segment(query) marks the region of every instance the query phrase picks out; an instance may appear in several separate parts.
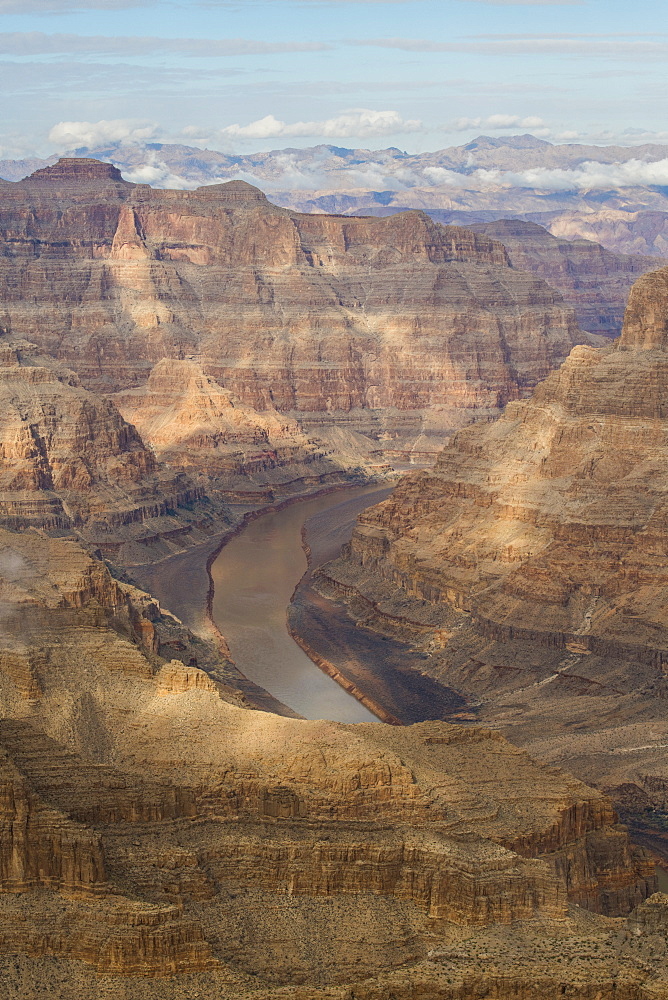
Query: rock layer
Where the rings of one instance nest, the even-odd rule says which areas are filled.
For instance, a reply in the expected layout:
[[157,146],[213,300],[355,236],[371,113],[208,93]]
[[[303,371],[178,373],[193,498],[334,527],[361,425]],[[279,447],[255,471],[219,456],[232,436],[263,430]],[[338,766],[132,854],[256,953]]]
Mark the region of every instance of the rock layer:
[[[319,985],[369,976],[425,958],[428,947],[446,947],[475,930],[490,935],[512,927],[545,927],[574,941],[581,935],[568,901],[608,914],[626,913],[652,889],[652,865],[632,852],[607,798],[560,771],[537,764],[494,732],[430,723],[405,728],[300,721],[242,708],[216,671],[161,656],[161,638],[169,623],[147,596],[113,580],[105,566],[70,539],[48,539],[37,532],[20,533],[0,531],[3,623],[0,677],[2,792],[0,804],[0,952],[60,963],[83,962],[97,975],[134,977],[199,975],[210,991],[216,983],[246,984],[245,976],[284,986],[290,997],[301,982],[316,996]],[[29,700],[8,666],[17,651],[31,662],[35,685]],[[67,995],[86,996],[73,987],[73,973],[66,972]],[[608,918],[589,914],[594,927],[605,930]]]
[[242,404],[194,361],[164,359],[154,367],[145,386],[116,393],[111,397],[127,421],[135,426],[160,460],[195,475],[209,497],[215,492],[229,499],[253,499],[253,487],[259,496],[272,489],[272,497],[307,481],[335,482],[344,476],[361,478],[378,474],[388,468],[380,456],[380,448],[355,431],[334,428],[317,437],[305,435],[297,421],[268,406],[260,412]]
[[633,288],[620,341],[604,350],[576,347],[563,367],[538,387],[530,401],[511,403],[498,421],[462,431],[441,454],[433,470],[407,477],[387,501],[363,514],[345,559],[324,569],[329,586],[351,601],[360,593],[378,613],[366,612],[371,627],[394,630],[428,653],[427,672],[469,698],[475,713],[503,727],[517,741],[570,767],[580,775],[619,792],[621,803],[629,803],[629,782],[646,806],[664,810],[668,767],[665,704],[668,693],[668,631],[666,615],[667,517],[666,468],[668,368],[668,269],[643,276]]
[[586,340],[560,296],[534,276],[512,268],[502,244],[456,227],[440,227],[419,211],[384,218],[348,218],[300,214],[272,206],[260,191],[238,180],[193,191],[159,191],[121,181],[112,167],[92,160],[63,160],[18,183],[0,185],[1,285],[5,327],[76,369],[86,386],[119,391],[144,384],[152,368],[164,358],[198,357],[204,369],[243,405],[260,411],[294,413],[315,426],[334,422],[366,433],[414,436],[424,425],[430,435],[490,412],[523,395],[563,359],[574,343]]
[[644,273],[661,268],[662,261],[638,254],[634,256],[611,252],[598,243],[583,239],[559,239],[538,224],[512,219],[506,219],[491,223],[475,224],[469,228],[502,242],[506,247],[513,266],[536,274],[562,293],[566,303],[574,309],[580,326],[588,332],[614,338],[621,333],[625,307],[632,284]]
[[107,555],[116,556],[122,551],[128,562],[150,558],[152,549],[166,555],[175,537],[183,544],[197,539],[211,524],[216,505],[204,500],[203,487],[183,472],[159,464],[153,452],[145,446],[134,426],[125,422],[112,401],[82,388],[76,375],[47,357],[34,357],[34,345],[4,343],[0,348],[0,523],[15,528],[39,527],[54,531],[72,530],[93,542]]

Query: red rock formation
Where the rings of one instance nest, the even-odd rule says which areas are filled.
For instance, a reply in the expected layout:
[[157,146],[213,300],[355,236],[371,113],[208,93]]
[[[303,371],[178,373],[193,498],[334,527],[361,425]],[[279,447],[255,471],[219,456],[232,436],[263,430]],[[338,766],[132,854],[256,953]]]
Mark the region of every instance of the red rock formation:
[[411,212],[380,219],[300,215],[271,205],[257,189],[239,181],[188,191],[158,191],[120,181],[111,167],[90,161],[64,160],[19,183],[0,188],[0,234],[5,245],[0,267],[5,326],[76,369],[88,387],[124,389],[144,383],[151,368],[162,359],[193,356],[243,404],[261,411],[271,407],[327,423],[339,421],[358,430],[415,435],[430,408],[427,430],[435,434],[522,396],[565,356],[582,335],[560,297],[537,278],[511,268],[503,246],[481,235],[435,224],[425,214]]

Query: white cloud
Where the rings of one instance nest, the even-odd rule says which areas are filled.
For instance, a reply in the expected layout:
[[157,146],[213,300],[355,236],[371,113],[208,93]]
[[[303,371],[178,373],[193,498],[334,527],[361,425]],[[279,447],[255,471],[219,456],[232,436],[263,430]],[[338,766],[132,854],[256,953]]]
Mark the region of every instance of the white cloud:
[[602,164],[591,161],[586,162],[571,170],[563,169],[537,168],[519,172],[506,172],[478,170],[476,174],[480,180],[493,186],[499,183],[503,186],[531,188],[538,190],[553,191],[612,189],[640,186],[668,186],[668,159],[651,162],[633,159],[622,163]]
[[110,10],[125,9],[151,5],[151,0],[77,0],[36,0],[0,0],[0,14],[61,14],[90,9],[103,10]]
[[221,129],[222,134],[231,137],[247,139],[290,138],[304,137],[347,138],[355,137],[360,138],[386,136],[400,133],[424,131],[423,122],[416,120],[403,120],[397,111],[378,111],[367,109],[351,109],[329,119],[318,121],[301,121],[289,123],[279,120],[272,115],[268,115],[247,125],[234,124]]
[[424,170],[424,175],[433,185],[459,188],[472,191],[483,191],[493,189],[523,188],[546,192],[585,191],[668,185],[668,158],[654,162],[632,159],[622,163],[602,163],[587,161],[572,169],[536,167],[521,171],[504,171],[497,169],[479,169],[466,174],[440,167],[429,167]]
[[494,114],[485,118],[481,117],[470,118],[462,117],[444,127],[444,131],[466,131],[472,128],[490,128],[496,130],[519,128],[544,129],[546,124],[540,117],[534,116],[523,117],[515,115]]
[[[154,187],[182,190],[193,190],[201,185],[201,181],[193,181],[176,174],[160,159],[156,153],[148,152],[145,163],[131,170],[122,170],[122,175],[125,180],[139,184],[148,184]],[[215,179],[208,183],[216,183]]]
[[160,128],[154,123],[133,119],[117,119],[113,120],[102,120],[94,123],[85,121],[66,121],[56,124],[50,131],[48,137],[58,150],[68,150],[82,147],[93,148],[97,146],[120,142],[141,143],[154,139],[158,134]]

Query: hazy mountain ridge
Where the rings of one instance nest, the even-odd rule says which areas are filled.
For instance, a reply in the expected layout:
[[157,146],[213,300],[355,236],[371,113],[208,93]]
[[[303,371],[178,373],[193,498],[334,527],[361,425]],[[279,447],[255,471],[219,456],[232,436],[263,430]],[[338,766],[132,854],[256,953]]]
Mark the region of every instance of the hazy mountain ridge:
[[[114,163],[128,180],[157,187],[187,189],[239,178],[261,187],[279,205],[301,212],[384,215],[408,209],[422,209],[441,222],[463,225],[511,217],[536,222],[560,237],[593,239],[618,252],[668,256],[668,146],[659,144],[628,146],[555,145],[530,135],[497,138],[481,136],[461,146],[411,155],[396,148],[377,150],[347,148],[324,144],[303,149],[289,148],[242,154],[234,154],[176,144],[150,143],[115,144],[73,151],[74,155],[88,155]],[[57,160],[55,155],[45,159],[0,160],[0,178],[15,181]]]

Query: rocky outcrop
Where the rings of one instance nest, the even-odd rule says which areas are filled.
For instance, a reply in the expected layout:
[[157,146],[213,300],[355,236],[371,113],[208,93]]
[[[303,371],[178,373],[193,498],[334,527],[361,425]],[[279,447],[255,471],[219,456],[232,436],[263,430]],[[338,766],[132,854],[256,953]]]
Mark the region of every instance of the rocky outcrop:
[[646,256],[614,253],[597,243],[587,239],[559,239],[544,228],[534,223],[515,219],[507,219],[483,224],[473,224],[470,228],[504,244],[514,267],[537,275],[562,294],[566,303],[573,308],[581,328],[591,333],[613,338],[621,334],[624,312],[630,288],[641,274],[661,268],[662,261]]
[[204,370],[243,406],[259,411],[258,427],[275,412],[298,415],[306,431],[333,424],[377,437],[402,438],[401,453],[416,445],[419,452],[434,452],[433,437],[522,396],[564,358],[574,343],[587,340],[559,295],[534,276],[512,268],[501,243],[456,227],[440,227],[419,211],[375,219],[300,214],[272,206],[260,191],[239,180],[190,191],[158,191],[121,181],[110,166],[87,160],[63,160],[16,184],[4,184],[0,191],[0,282],[5,327],[75,369],[89,389],[122,390],[144,386],[153,367],[164,359],[197,358]]
[[163,550],[170,551],[166,540],[171,536],[197,536],[198,519],[204,527],[211,519],[211,505],[203,503],[203,488],[182,472],[170,470],[157,462],[154,453],[144,445],[134,426],[125,422],[112,401],[83,389],[76,374],[45,357],[35,357],[28,344],[5,344],[0,369],[0,522],[9,527],[22,529],[33,527],[59,531],[71,529],[99,546],[106,554],[115,554],[126,544],[130,558],[133,545],[141,560],[142,544],[162,541]]
[[469,699],[474,714],[504,728],[511,738],[611,789],[625,784],[658,790],[645,804],[661,809],[668,765],[666,721],[668,638],[665,611],[666,530],[666,435],[668,271],[664,269],[643,276],[633,288],[620,341],[604,350],[576,347],[563,367],[538,387],[530,401],[511,403],[497,422],[462,431],[441,454],[433,470],[407,477],[387,501],[362,515],[345,559],[324,568],[324,574],[346,599],[358,593],[367,600],[367,624],[382,631],[415,623],[401,634],[428,655],[421,668]]
[[[538,764],[498,734],[481,729],[466,730],[438,722],[406,727],[309,722],[247,710],[216,677],[222,666],[160,656],[164,614],[146,596],[113,579],[105,566],[73,540],[0,531],[4,646],[9,654],[20,643],[29,648],[37,693],[28,700],[0,655],[0,753],[3,771],[0,816],[0,955],[34,963],[33,983],[56,961],[68,995],[85,997],[70,963],[84,963],[92,976],[124,977],[131,996],[136,977],[184,977],[196,975],[205,992],[224,984],[238,997],[251,979],[299,998],[299,983],[315,997],[320,984],[353,981],[425,960],[428,948],[445,947],[475,931],[493,937],[508,928],[547,928],[568,941],[582,938],[571,904],[586,906],[597,934],[610,925],[595,912],[626,913],[653,888],[652,867],[644,856],[634,856],[606,797],[560,771]],[[153,625],[152,637],[136,624],[139,618]],[[6,981],[16,982],[17,964]]]
[[164,359],[154,367],[145,386],[116,393],[111,397],[127,421],[137,427],[142,437],[161,461],[197,476],[208,497],[215,493],[229,499],[253,499],[253,487],[260,498],[270,488],[275,496],[291,490],[301,481],[318,481],[325,484],[352,478],[377,475],[388,467],[380,456],[380,447],[352,430],[334,429],[323,437],[307,436],[294,418],[280,414],[271,404],[260,412],[242,404],[195,361]]
[[0,760],[0,826],[2,830],[0,853],[0,887],[2,892],[21,892],[40,886],[71,891],[100,892],[106,889],[104,859],[99,837],[93,831],[74,822],[64,814],[47,807],[29,790],[6,752],[2,752]]

